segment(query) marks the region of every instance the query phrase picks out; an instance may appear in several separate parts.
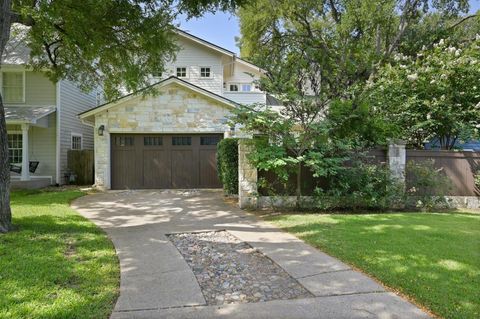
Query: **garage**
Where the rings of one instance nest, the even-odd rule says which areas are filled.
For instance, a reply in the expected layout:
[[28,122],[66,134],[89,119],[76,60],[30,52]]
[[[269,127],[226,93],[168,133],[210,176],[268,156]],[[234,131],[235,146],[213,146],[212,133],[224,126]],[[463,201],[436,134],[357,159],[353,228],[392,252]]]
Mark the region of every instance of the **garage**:
[[216,151],[218,142],[223,138],[223,134],[111,134],[111,189],[172,189],[205,188],[222,188],[217,174]]

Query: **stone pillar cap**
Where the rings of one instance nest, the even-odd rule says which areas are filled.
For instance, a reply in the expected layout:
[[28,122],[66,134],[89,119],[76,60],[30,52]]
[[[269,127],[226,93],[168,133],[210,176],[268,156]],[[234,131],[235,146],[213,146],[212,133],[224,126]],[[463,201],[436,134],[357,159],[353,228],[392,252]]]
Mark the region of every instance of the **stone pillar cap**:
[[406,145],[406,141],[401,139],[389,139],[388,142],[391,146],[391,144],[398,145]]

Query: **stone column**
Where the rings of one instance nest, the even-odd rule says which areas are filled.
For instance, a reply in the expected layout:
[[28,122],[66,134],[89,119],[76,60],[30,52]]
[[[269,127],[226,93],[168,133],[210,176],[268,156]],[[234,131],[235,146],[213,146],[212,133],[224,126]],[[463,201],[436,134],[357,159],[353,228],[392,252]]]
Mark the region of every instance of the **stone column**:
[[30,180],[29,161],[29,135],[28,137],[29,131],[29,124],[23,124],[21,125],[22,131],[22,163],[21,180],[24,181]]
[[388,153],[388,163],[391,175],[398,180],[404,184],[405,184],[406,155],[405,142],[400,140],[393,140],[389,142]]
[[239,159],[238,163],[239,183],[239,205],[241,209],[248,208],[257,208],[257,198],[258,194],[257,189],[257,170],[248,160],[247,156],[251,150],[251,146],[248,144],[246,139],[239,139],[238,148],[238,153]]

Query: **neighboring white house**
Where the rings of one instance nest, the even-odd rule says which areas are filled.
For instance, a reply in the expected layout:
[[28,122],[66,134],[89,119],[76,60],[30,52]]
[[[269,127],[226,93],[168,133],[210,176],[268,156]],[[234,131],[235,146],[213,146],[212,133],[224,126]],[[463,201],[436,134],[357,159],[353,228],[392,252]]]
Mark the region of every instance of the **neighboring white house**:
[[266,94],[258,89],[256,82],[262,75],[264,71],[258,67],[239,58],[232,52],[180,30],[178,30],[178,43],[181,48],[174,61],[168,64],[164,75],[155,75],[153,81],[160,94],[146,97],[137,92],[79,114],[81,120],[95,127],[95,185],[100,188],[108,189],[145,188],[206,188],[221,187],[217,176],[216,165],[216,144],[222,138],[231,134],[235,128],[230,127],[227,119],[232,109],[241,104],[267,104]]
[[[26,67],[29,57],[29,50],[17,39],[11,39],[2,58],[2,66],[0,72],[0,84],[5,110],[5,117],[7,125],[8,141],[10,161],[19,173],[11,172],[12,186],[21,187],[37,187],[55,184],[64,184],[65,180],[64,176],[67,171],[67,151],[71,149],[93,149],[93,129],[79,120],[77,114],[93,107],[97,104],[97,97],[95,93],[87,94],[82,92],[76,85],[68,81],[61,81],[54,83],[47,78],[43,72],[34,71]],[[39,163],[34,173],[30,173],[30,162]]]

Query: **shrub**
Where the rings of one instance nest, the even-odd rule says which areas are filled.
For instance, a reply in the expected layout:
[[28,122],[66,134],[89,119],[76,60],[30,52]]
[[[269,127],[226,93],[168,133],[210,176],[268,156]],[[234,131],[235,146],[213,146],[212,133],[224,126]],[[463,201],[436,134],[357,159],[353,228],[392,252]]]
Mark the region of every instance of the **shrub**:
[[327,186],[323,188],[320,187],[316,189],[315,195],[318,208],[329,210],[338,209],[361,210],[368,210],[372,209],[376,210],[393,208],[401,206],[403,198],[403,190],[401,184],[395,179],[391,175],[388,169],[385,165],[371,164],[361,162],[357,162],[350,165],[337,168],[336,173],[329,176]]
[[229,195],[233,195],[238,194],[238,138],[227,138],[220,141],[217,146],[217,162],[218,172],[219,178],[223,185],[224,192]]
[[443,173],[443,169],[435,168],[433,160],[429,160],[421,162],[408,161],[406,168],[407,182],[406,189],[406,193],[409,198],[408,205],[413,206],[420,209],[429,210],[448,207],[448,202],[445,196],[448,194],[452,187],[450,179]]

